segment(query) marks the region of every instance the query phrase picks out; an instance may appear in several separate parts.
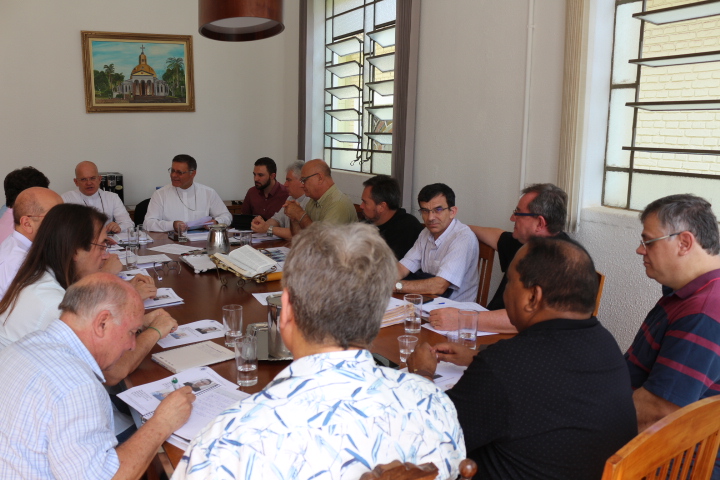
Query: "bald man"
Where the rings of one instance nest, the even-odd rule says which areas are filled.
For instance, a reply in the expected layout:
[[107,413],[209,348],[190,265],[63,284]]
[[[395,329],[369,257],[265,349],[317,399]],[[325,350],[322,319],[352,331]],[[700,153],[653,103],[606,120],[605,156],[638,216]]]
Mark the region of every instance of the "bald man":
[[14,229],[11,235],[0,244],[0,299],[4,294],[17,273],[20,266],[25,259],[28,252],[46,213],[55,205],[63,203],[62,198],[55,192],[46,188],[38,187],[33,187],[22,191],[15,200],[13,209]]
[[96,165],[89,161],[83,161],[76,166],[74,182],[78,189],[69,191],[61,195],[64,202],[89,206],[107,215],[106,231],[110,233],[117,233],[134,227],[134,223],[130,218],[127,210],[117,194],[99,189],[101,179]]
[[105,372],[136,345],[136,335],[142,326],[144,308],[140,297],[129,284],[109,274],[97,273],[84,278],[69,287],[60,305],[60,316],[45,330],[29,334],[0,352],[0,361],[5,366],[0,373],[0,422],[3,426],[0,445],[0,478],[47,478],[80,479],[140,478],[164,441],[189,418],[195,397],[190,387],[183,387],[173,392],[159,404],[152,417],[119,447],[113,431],[113,417],[110,399],[102,385]]
[[302,168],[300,181],[306,196],[310,198],[304,210],[297,201],[289,201],[284,205],[285,213],[291,221],[291,228],[294,234],[308,227],[314,222],[320,221],[337,224],[347,224],[359,220],[352,201],[335,186],[329,166],[322,159],[314,159],[305,163]]

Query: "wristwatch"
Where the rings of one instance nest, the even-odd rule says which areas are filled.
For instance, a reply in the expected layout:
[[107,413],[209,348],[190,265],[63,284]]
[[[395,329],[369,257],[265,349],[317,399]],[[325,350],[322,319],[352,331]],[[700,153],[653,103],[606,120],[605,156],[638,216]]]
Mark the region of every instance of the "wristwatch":
[[398,291],[402,291],[403,287],[403,283],[400,281],[398,281],[395,285],[395,290]]
[[269,237],[273,235],[273,226],[269,226],[267,232],[267,236]]

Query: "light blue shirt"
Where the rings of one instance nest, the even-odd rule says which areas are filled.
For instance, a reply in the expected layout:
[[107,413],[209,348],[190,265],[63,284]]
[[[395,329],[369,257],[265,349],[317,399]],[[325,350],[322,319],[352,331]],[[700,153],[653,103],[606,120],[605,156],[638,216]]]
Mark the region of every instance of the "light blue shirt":
[[104,377],[98,364],[84,345],[70,328],[62,321],[56,320],[44,331],[33,333],[7,347],[0,352],[0,432],[0,479],[77,479],[100,480],[113,478],[120,465],[115,449],[117,442],[114,435],[111,402],[102,384]]
[[295,479],[356,479],[377,465],[396,460],[418,464],[433,462],[440,470],[439,478],[456,478],[459,463],[465,456],[464,439],[453,403],[433,383],[418,376],[376,366],[370,353],[364,349],[311,355],[295,361],[278,375],[265,389],[223,412],[196,437],[175,471],[173,480],[222,479]]
[[478,261],[479,257],[479,244],[477,238],[470,228],[454,218],[451,223],[436,240],[427,228],[422,231],[415,243],[400,262],[411,272],[416,272],[420,269],[424,272],[444,279],[449,282],[453,291],[449,298],[461,302],[475,302],[479,283]]

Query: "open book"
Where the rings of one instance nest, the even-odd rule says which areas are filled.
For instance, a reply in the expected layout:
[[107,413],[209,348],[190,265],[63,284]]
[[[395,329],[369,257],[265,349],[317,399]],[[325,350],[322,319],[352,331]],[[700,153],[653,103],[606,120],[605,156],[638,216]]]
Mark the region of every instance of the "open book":
[[234,250],[227,255],[219,253],[213,255],[229,268],[245,277],[250,278],[262,273],[266,273],[272,270],[274,272],[273,267],[278,268],[278,263],[249,245],[246,245]]

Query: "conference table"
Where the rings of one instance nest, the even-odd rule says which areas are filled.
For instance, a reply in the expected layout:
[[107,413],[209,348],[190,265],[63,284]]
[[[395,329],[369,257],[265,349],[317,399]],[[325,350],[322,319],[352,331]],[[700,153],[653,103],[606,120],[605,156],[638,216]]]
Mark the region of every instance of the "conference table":
[[[280,280],[258,284],[250,281],[241,286],[236,285],[238,277],[225,270],[213,270],[196,274],[190,265],[180,261],[180,272],[174,271],[163,275],[159,281],[153,268],[147,269],[154,278],[157,288],[171,288],[184,300],[184,304],[164,308],[181,325],[199,320],[210,319],[222,322],[222,306],[229,304],[239,304],[243,306],[243,325],[268,321],[268,307],[262,305],[253,297],[252,293],[277,292],[281,290]],[[137,369],[125,379],[127,388],[163,379],[171,375],[170,371],[151,360],[151,354],[165,350],[156,344]],[[403,366],[400,361],[397,337],[404,334],[403,323],[382,328],[369,349]],[[241,391],[252,393],[260,391],[281,371],[289,365],[290,361],[260,361],[258,367],[258,383],[250,387],[240,387]],[[174,242],[164,233],[149,233],[154,242],[139,246],[139,256],[160,254],[150,248]],[[210,366],[219,374],[232,382],[236,382],[235,360],[231,360]],[[431,345],[445,341],[445,337],[422,327],[418,335],[420,343],[427,342]],[[183,453],[181,449],[166,442],[164,448],[173,466],[177,465]],[[478,345],[494,343],[511,335],[478,336]],[[252,244],[257,248],[289,246],[287,241],[276,240]],[[205,240],[183,244],[203,250],[206,245]],[[180,255],[165,254],[173,260],[180,260]],[[224,346],[224,338],[212,340]],[[221,278],[226,280],[225,286],[221,282]]]

